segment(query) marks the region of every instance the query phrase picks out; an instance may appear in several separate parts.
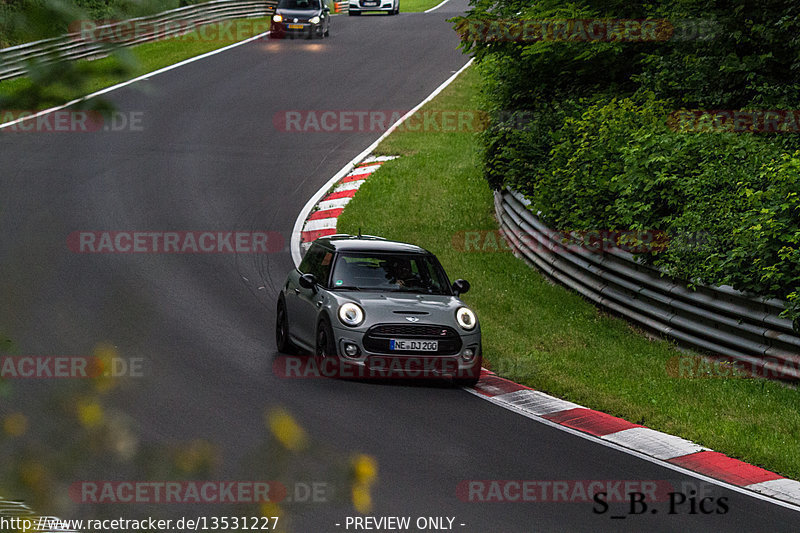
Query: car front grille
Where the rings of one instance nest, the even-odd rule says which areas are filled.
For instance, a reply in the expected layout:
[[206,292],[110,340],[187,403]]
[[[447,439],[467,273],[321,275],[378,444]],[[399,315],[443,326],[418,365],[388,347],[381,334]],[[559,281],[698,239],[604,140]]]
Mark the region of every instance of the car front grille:
[[[415,354],[420,355],[456,355],[461,349],[462,345],[461,338],[457,331],[450,327],[438,325],[380,324],[372,327],[367,331],[363,339],[364,350],[374,353],[401,355]],[[438,350],[426,352],[389,350],[390,339],[409,339],[432,340],[438,341]]]

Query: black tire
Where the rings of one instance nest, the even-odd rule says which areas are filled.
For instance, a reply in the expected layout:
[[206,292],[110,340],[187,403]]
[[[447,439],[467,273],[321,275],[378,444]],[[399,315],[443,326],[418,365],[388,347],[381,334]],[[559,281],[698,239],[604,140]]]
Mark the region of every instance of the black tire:
[[319,321],[317,328],[316,339],[316,348],[315,352],[318,357],[337,357],[336,345],[332,328],[328,319],[324,315]]
[[296,352],[296,348],[289,338],[288,327],[288,319],[285,302],[283,295],[279,296],[276,313],[276,321],[275,336],[277,348],[280,353],[288,354],[292,354]]
[[324,37],[329,37],[330,33],[329,35],[329,28],[327,28],[324,32]]
[[461,387],[474,387],[477,383],[479,381],[479,377],[470,377],[468,378],[454,378],[452,383],[456,386]]
[[471,371],[475,375],[464,375],[453,378],[454,385],[461,387],[474,387],[479,380],[481,375],[482,361],[482,348],[478,348],[481,350],[479,358],[475,366]]

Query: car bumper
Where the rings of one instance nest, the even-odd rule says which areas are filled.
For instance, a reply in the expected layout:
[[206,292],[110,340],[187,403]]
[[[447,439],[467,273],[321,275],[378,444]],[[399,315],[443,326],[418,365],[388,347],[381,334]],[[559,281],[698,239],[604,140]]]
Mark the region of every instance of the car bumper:
[[[480,376],[482,361],[481,332],[460,335],[461,345],[455,353],[435,354],[428,352],[398,353],[369,351],[364,345],[365,331],[361,331],[343,328],[333,328],[341,377],[388,378],[406,378],[410,379],[427,378],[445,378],[466,379]],[[347,345],[357,346],[357,355],[347,355]],[[468,356],[467,350],[472,350],[473,356]]]
[[315,24],[307,23],[277,23],[273,22],[272,25],[271,32],[275,34],[282,35],[305,37],[316,35],[320,35],[322,32],[322,23]]
[[383,2],[379,1],[374,6],[362,5],[359,3],[349,3],[349,11],[365,12],[382,11],[390,12],[394,10],[394,1],[387,2]]

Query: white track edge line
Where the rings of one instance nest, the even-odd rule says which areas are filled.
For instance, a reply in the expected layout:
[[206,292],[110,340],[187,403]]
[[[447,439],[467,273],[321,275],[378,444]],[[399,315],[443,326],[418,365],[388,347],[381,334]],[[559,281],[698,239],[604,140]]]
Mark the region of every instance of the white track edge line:
[[800,512],[800,503],[794,503],[767,496],[741,486],[734,485],[685,468],[670,462],[657,459],[637,451],[566,426],[561,425],[542,417],[535,415],[507,402],[483,395],[478,391],[468,387],[462,387],[465,391],[480,398],[536,421],[609,448],[629,454],[652,463],[721,487],[795,511]]
[[48,114],[72,106],[76,104],[129,85],[134,83],[162,73],[228,50],[230,49],[267,36],[270,32],[268,31],[224,47],[196,56],[187,59],[151,72],[103,89],[60,105],[44,110],[38,112],[29,116],[22,117],[6,123],[0,124],[0,130],[10,126]]
[[354,168],[356,164],[365,158],[389,135],[420,108],[431,100],[450,84],[468,67],[473,63],[474,59],[470,57],[470,60],[437,88],[421,102],[388,128],[382,135],[342,168],[311,197],[300,212],[295,222],[292,232],[290,246],[292,256],[295,266],[299,266],[302,258],[300,251],[300,238],[303,224],[313,208],[330,188]]
[[443,0],[442,2],[432,8],[429,9],[424,11],[426,14],[434,11],[438,9],[449,1],[450,0]]

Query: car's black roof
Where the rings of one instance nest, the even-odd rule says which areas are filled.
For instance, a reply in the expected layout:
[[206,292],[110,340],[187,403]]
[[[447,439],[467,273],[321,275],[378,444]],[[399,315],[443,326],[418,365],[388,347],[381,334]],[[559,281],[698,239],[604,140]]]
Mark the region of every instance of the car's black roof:
[[356,236],[344,234],[338,234],[330,236],[319,238],[315,242],[327,248],[337,251],[370,252],[403,253],[428,254],[431,253],[418,246],[401,242],[387,240],[379,237],[371,236]]

